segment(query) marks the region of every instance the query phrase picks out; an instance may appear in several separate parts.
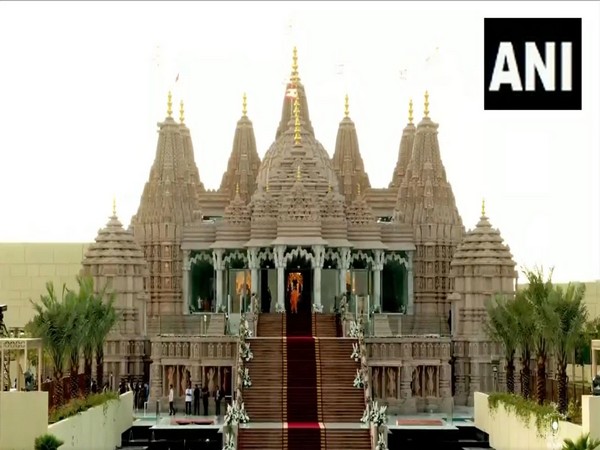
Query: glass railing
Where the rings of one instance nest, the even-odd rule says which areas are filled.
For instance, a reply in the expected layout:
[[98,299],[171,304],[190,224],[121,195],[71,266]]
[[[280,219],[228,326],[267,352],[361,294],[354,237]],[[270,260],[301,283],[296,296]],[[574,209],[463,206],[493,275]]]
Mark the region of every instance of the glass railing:
[[398,313],[373,313],[370,318],[370,322],[369,335],[374,336],[380,335],[383,336],[433,336],[448,337],[451,335],[450,328],[447,317],[436,315],[409,315]]

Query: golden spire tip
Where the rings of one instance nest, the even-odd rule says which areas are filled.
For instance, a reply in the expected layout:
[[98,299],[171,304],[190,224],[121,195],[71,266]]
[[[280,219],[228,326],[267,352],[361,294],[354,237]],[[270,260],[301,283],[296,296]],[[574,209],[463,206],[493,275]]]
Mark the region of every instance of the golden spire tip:
[[298,61],[297,48],[295,45],[293,48],[293,52],[292,73],[292,81],[296,84],[299,78],[298,69]]
[[240,194],[239,193],[239,182],[237,182],[236,185],[236,195]]
[[357,194],[360,198],[361,192],[361,187],[360,183],[357,183]]
[[481,214],[482,217],[485,217],[485,199],[482,199]]
[[113,196],[112,205],[112,215],[116,217],[116,196]]
[[424,110],[424,117],[427,118],[429,117],[429,95],[428,91],[425,91],[425,95]]
[[180,102],[180,104],[179,119],[181,124],[184,124],[185,119],[184,112],[184,103],[182,99]]
[[347,93],[345,96],[345,109],[344,111],[345,117],[349,117],[349,97]]
[[301,169],[299,164],[297,167],[297,171],[296,176],[297,180],[301,180]]
[[413,122],[414,117],[413,116],[413,104],[412,97],[409,101],[409,114],[408,119],[410,124],[414,123]]
[[172,116],[173,111],[172,108],[172,93],[170,90],[168,93],[167,111],[167,115],[170,119]]
[[244,117],[247,116],[247,96],[245,92],[243,95],[243,108],[242,113]]
[[299,99],[296,95],[294,102],[294,116],[295,120],[294,125],[294,145],[301,145],[301,129],[300,112]]

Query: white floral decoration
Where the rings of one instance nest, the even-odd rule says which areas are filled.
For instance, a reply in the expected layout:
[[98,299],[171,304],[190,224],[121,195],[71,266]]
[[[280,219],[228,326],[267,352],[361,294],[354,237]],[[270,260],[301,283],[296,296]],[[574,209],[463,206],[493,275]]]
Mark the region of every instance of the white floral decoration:
[[322,304],[318,304],[318,305],[313,303],[312,307],[312,311],[316,313],[322,313],[323,311],[323,306]]
[[236,450],[235,441],[234,435],[231,433],[227,433],[225,438],[225,442],[223,448],[222,446],[222,450]]
[[355,338],[360,339],[363,335],[362,325],[360,322],[352,321],[350,322],[350,326],[349,337],[351,338]]
[[364,388],[364,379],[361,370],[357,369],[355,378],[353,384],[354,387],[357,388]]
[[239,331],[240,339],[243,340],[253,336],[252,330],[250,329],[249,324],[244,314],[243,316],[242,314],[240,322]]
[[353,347],[353,351],[351,357],[355,362],[359,362],[360,361],[360,357],[359,344],[357,343],[352,343]]
[[276,303],[275,309],[276,313],[284,313],[286,312],[284,304]]
[[227,306],[222,304],[217,309],[217,313],[227,313]]
[[225,426],[249,423],[249,418],[245,410],[244,403],[238,404],[237,399],[232,402],[232,404],[227,406],[227,410],[224,419],[224,424]]
[[379,433],[378,441],[376,446],[376,450],[388,450],[387,444],[386,444],[383,433]]
[[365,410],[361,419],[361,422],[365,424],[369,423],[377,426],[378,427],[382,425],[387,424],[388,420],[387,413],[387,406],[379,406],[377,402],[370,401],[372,402],[366,406]]
[[240,345],[240,353],[244,362],[250,362],[253,358],[253,354],[250,348],[250,344],[245,342],[241,342]]
[[245,388],[249,388],[252,386],[252,382],[251,377],[250,377],[248,368],[244,368],[240,365],[238,368],[238,376],[242,381],[242,386]]

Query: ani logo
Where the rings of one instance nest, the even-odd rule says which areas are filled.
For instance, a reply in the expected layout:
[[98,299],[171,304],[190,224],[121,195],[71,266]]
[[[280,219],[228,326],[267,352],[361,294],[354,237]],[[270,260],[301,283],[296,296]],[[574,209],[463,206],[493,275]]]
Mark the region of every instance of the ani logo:
[[578,18],[486,18],[484,24],[484,110],[581,110],[582,100],[582,20]]

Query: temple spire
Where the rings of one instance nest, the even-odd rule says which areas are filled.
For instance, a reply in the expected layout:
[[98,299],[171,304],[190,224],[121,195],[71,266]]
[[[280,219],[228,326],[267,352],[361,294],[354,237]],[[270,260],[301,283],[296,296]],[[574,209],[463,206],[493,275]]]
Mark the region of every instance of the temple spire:
[[245,92],[243,95],[242,116],[243,115],[245,118],[247,115],[247,96]]
[[481,216],[484,217],[485,217],[485,199],[482,199],[481,212]]
[[408,119],[410,124],[414,123],[413,122],[414,117],[413,116],[413,103],[412,99],[409,100],[409,104]]
[[424,118],[429,118],[429,95],[428,91],[425,92],[424,101]]
[[296,179],[299,180],[297,181],[301,180],[301,169],[299,164],[297,167]]
[[167,116],[168,118],[172,118],[172,112],[173,114],[172,105],[172,92],[170,91],[168,92],[167,111]]
[[345,106],[344,113],[345,117],[348,118],[349,116],[349,97],[346,93],[345,98],[345,103],[344,108]]
[[293,51],[293,55],[292,70],[291,75],[292,79],[292,83],[296,85],[299,80],[298,65],[298,59],[297,50],[296,46],[294,46]]
[[239,183],[240,182],[236,183],[236,195],[239,195],[239,189],[240,191],[239,187]]
[[294,120],[295,118],[294,127],[294,145],[301,145],[301,129],[300,112],[299,99],[297,95],[294,101]]
[[116,196],[113,196],[112,205],[112,214],[115,218],[116,216]]
[[184,103],[182,99],[180,102],[179,119],[181,124],[184,124],[185,119],[184,110]]
[[361,196],[361,187],[360,183],[357,183],[357,198]]

